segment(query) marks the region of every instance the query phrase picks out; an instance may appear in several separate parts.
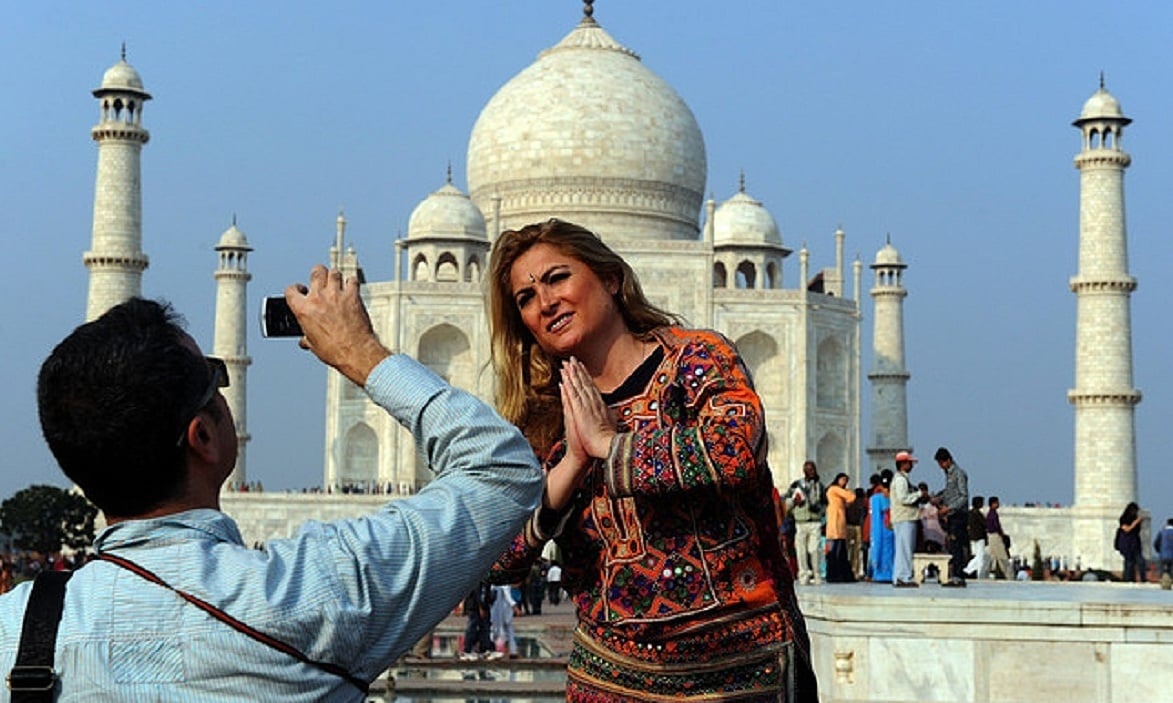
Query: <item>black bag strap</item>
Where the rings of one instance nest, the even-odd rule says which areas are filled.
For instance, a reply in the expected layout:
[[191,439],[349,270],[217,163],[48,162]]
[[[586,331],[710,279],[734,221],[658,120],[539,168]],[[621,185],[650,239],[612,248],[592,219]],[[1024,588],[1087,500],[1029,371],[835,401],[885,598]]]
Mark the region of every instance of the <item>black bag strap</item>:
[[66,583],[72,575],[72,571],[46,571],[39,574],[34,581],[24,615],[18,651],[14,667],[7,676],[7,683],[13,703],[31,703],[52,702],[58,677],[53,667],[58,628],[62,614]]
[[126,569],[146,580],[170,590],[189,603],[203,610],[214,618],[256,641],[264,645],[293,657],[299,661],[341,678],[358,688],[366,696],[369,691],[369,683],[364,681],[353,675],[343,667],[333,663],[313,660],[296,648],[283,641],[268,635],[240,621],[211,604],[191,594],[171,586],[154,573],[127,559],[108,553],[101,553],[98,558]]

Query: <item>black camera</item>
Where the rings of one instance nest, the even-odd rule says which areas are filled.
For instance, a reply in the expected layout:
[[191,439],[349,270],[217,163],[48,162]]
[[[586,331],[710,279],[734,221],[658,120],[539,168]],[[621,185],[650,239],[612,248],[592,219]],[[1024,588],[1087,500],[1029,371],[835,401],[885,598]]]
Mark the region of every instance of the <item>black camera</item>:
[[291,310],[284,296],[271,296],[263,299],[261,307],[261,332],[264,337],[301,337],[303,332],[297,319]]

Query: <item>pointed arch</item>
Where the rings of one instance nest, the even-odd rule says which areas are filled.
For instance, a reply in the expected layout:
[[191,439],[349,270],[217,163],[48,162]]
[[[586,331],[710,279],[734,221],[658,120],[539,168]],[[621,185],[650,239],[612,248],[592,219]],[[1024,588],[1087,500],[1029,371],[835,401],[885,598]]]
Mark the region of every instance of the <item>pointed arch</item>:
[[735,287],[738,289],[754,289],[756,286],[756,267],[751,261],[745,260],[738,265],[736,272],[736,278]]
[[417,355],[419,361],[453,385],[460,388],[471,389],[475,387],[475,373],[472,346],[467,336],[463,331],[447,322],[428,329],[419,339]]
[[469,257],[466,263],[464,275],[464,281],[475,283],[481,281],[481,265],[479,257],[474,254]]
[[850,473],[846,455],[845,443],[839,433],[832,431],[828,431],[819,438],[816,449],[816,462],[820,470],[820,475],[824,477],[824,481],[829,483],[830,479],[840,472]]
[[435,280],[438,282],[456,282],[460,280],[459,270],[459,266],[455,257],[451,252],[443,252],[437,260]]
[[735,343],[744,362],[749,370],[756,390],[761,398],[784,398],[784,382],[779,344],[776,338],[760,330],[755,330],[738,338]]
[[818,408],[845,410],[846,406],[848,379],[847,374],[847,359],[844,345],[837,336],[827,336],[818,344],[816,362],[816,403]]
[[337,479],[342,486],[352,485],[374,480],[378,474],[378,441],[375,433],[371,427],[364,423],[359,423],[350,428],[345,437],[341,465]]
[[765,288],[772,290],[780,288],[781,284],[780,268],[776,262],[772,261],[765,266]]
[[412,263],[411,280],[416,281],[427,281],[431,279],[427,257],[421,253],[415,257]]
[[713,267],[713,288],[726,288],[728,285],[728,278],[726,268],[724,263],[716,260]]

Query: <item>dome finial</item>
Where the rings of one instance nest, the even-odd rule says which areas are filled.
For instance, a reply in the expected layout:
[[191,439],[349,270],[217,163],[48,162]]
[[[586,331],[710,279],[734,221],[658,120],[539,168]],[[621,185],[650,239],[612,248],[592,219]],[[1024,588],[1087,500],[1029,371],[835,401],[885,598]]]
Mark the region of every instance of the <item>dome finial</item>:
[[237,214],[234,212],[232,215],[232,226],[236,228],[237,222]]
[[124,40],[121,44],[121,59],[124,63],[126,60],[126,44]]
[[446,182],[450,186],[452,183],[452,168],[450,158],[447,163]]
[[1105,90],[1105,80],[1104,71],[1102,70],[1100,71],[1099,86],[1100,90]]
[[891,236],[890,232],[886,234],[886,244],[891,245]]
[[739,192],[743,194],[745,193],[745,174],[744,169],[741,169],[739,176]]
[[584,19],[591,20],[593,19],[593,0],[584,0],[584,6],[583,10],[584,14]]

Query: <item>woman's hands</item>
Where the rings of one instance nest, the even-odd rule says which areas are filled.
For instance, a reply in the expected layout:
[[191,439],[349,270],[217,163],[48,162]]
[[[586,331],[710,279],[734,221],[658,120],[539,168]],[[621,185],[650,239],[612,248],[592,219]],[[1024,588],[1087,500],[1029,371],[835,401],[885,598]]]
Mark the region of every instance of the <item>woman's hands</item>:
[[612,440],[616,434],[615,423],[596,386],[582,363],[572,357],[563,363],[560,388],[566,448],[563,458],[548,474],[546,492],[543,498],[543,506],[555,510],[561,510],[569,504],[576,490],[580,487],[594,460],[608,457]]
[[573,356],[563,363],[561,390],[564,415],[566,419],[566,433],[568,441],[573,437],[576,444],[590,457],[602,459],[608,456],[612,440],[616,433],[614,421],[598,390],[583,364]]

